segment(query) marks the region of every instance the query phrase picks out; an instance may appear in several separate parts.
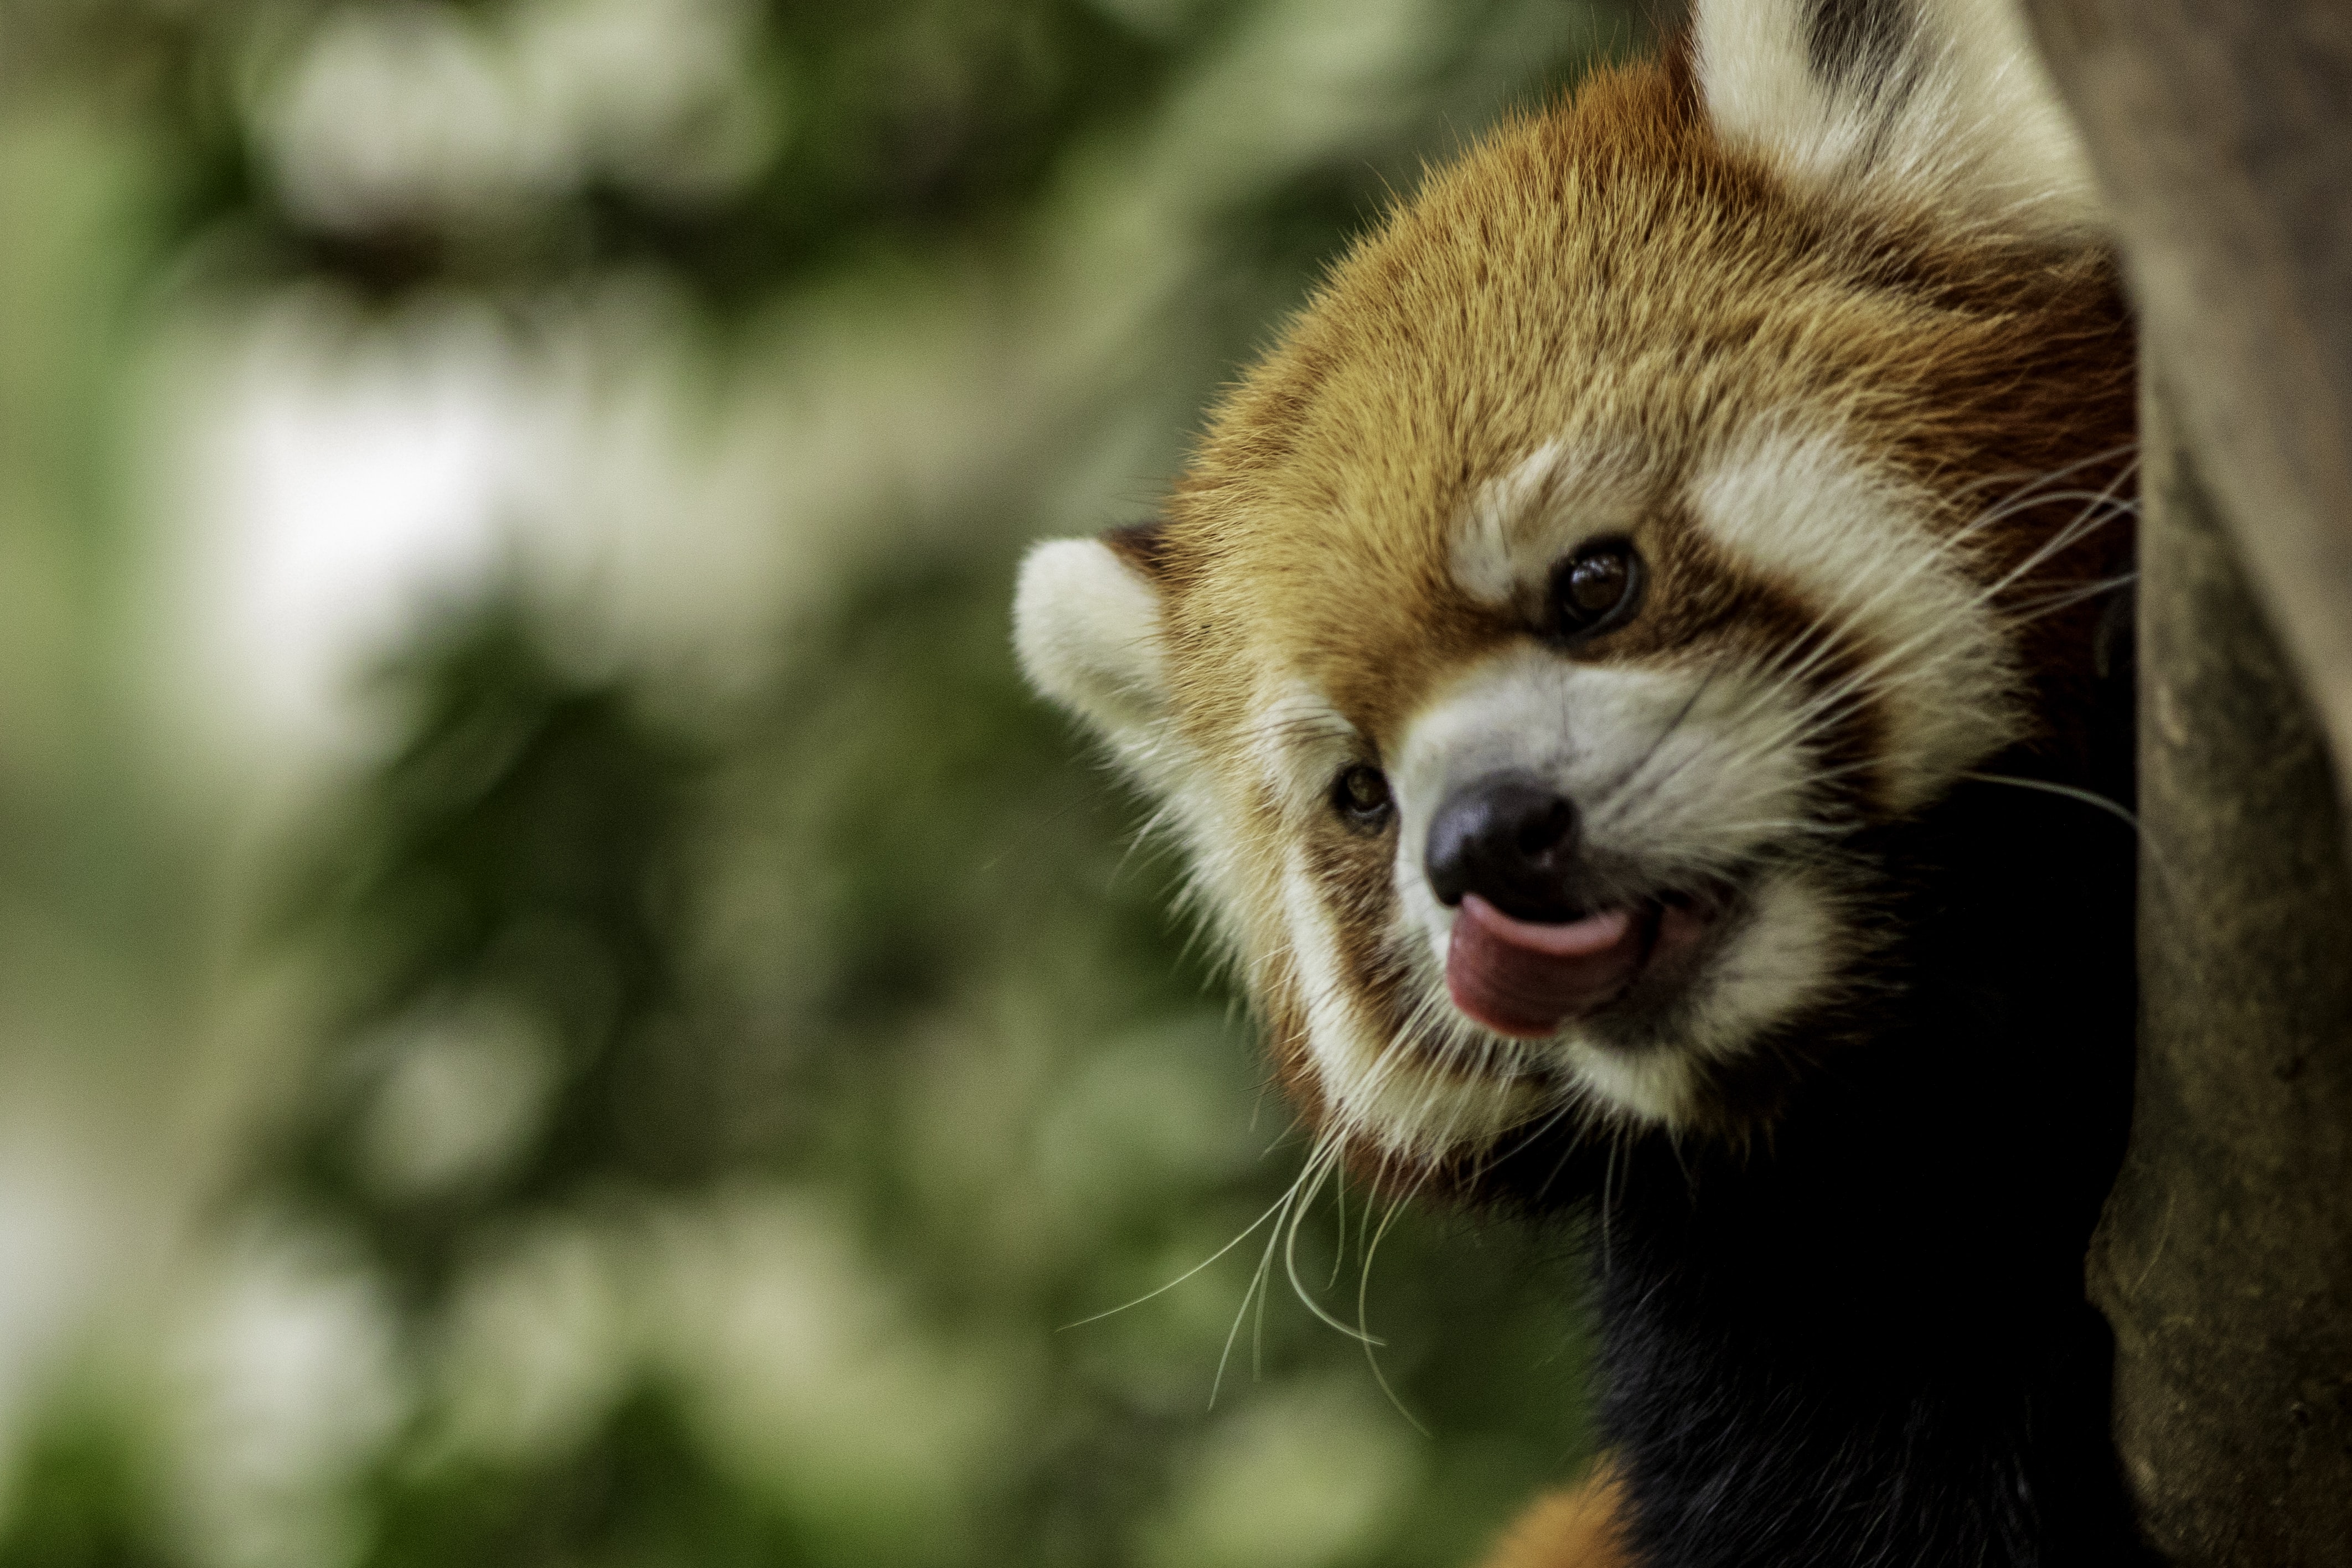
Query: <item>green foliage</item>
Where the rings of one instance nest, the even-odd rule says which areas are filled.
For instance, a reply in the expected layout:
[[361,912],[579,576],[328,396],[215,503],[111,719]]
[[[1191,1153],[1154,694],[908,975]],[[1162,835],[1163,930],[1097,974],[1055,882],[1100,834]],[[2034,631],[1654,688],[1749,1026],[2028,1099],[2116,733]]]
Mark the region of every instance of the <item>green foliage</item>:
[[[567,676],[552,664],[509,603],[438,627],[383,677],[413,725],[401,745],[353,790],[295,924],[333,932],[348,971],[345,1015],[316,1064],[316,1086],[293,1133],[287,1179],[313,1205],[362,1237],[409,1299],[431,1302],[444,1291],[469,1230],[497,1213],[563,1202],[588,1183],[614,1178],[662,1184],[708,1173],[719,1154],[701,1136],[718,1093],[687,1022],[674,935],[697,767],[691,749],[642,717],[615,683]],[[448,1030],[499,1027],[519,1037],[494,1048],[551,1057],[503,1065],[544,1079],[547,1103],[515,1131],[516,1144],[448,1180],[386,1181],[383,1163],[399,1158],[364,1124],[392,1079],[422,1053],[447,1049]]]
[[[614,677],[564,674],[508,599],[446,624],[389,678],[409,737],[352,791],[318,852],[331,874],[298,928],[347,954],[347,1022],[329,1040],[276,1186],[372,1247],[429,1365],[452,1290],[541,1224],[630,1201],[688,1202],[754,1173],[847,1200],[856,1246],[889,1281],[909,1329],[952,1364],[1019,1370],[975,1417],[1024,1435],[949,1485],[958,1544],[890,1549],[821,1500],[806,1518],[764,1494],[653,1385],[617,1400],[578,1442],[517,1459],[454,1453],[430,1400],[367,1496],[378,1562],[1003,1562],[1118,1563],[1174,1524],[1234,1443],[1286,1447],[1265,1429],[1363,1442],[1416,1504],[1365,1506],[1388,1544],[1365,1537],[1348,1562],[1407,1563],[1460,1549],[1580,1441],[1564,1401],[1579,1343],[1550,1270],[1521,1239],[1401,1219],[1366,1278],[1384,1374],[1442,1441],[1424,1456],[1350,1342],[1285,1302],[1279,1259],[1250,1295],[1265,1229],[1202,1280],[1106,1320],[1053,1332],[1180,1276],[1279,1200],[1296,1169],[1247,1041],[1165,911],[1173,867],[1129,843],[1129,821],[1055,720],[1024,696],[1003,643],[1003,576],[933,567],[868,585],[799,636],[772,692],[681,741]],[[390,1086],[451,1040],[415,1013],[557,1041],[554,1084],[513,1145],[446,1186],[386,1182],[379,1149]],[[1328,1210],[1305,1239],[1308,1288],[1347,1312],[1362,1260],[1333,1253]],[[877,1422],[975,1418],[878,1401]],[[1559,1367],[1555,1379],[1496,1378],[1496,1362]]]
[[47,1423],[37,1428],[29,1451],[18,1457],[13,1488],[16,1500],[0,1531],[0,1568],[185,1568],[184,1559],[156,1539],[152,1475],[121,1421],[105,1418],[89,1407],[69,1403],[57,1407]]
[[360,1568],[652,1568],[657,1564],[692,1564],[698,1568],[799,1568],[813,1562],[783,1511],[758,1490],[717,1469],[671,1397],[651,1387],[633,1393],[581,1444],[526,1463],[499,1465],[450,1458],[435,1465],[404,1454],[370,1482],[366,1494],[378,1525]]
[[[283,847],[278,914],[257,956],[300,974],[312,1008],[267,1139],[241,1155],[223,1227],[290,1229],[390,1316],[388,1418],[358,1462],[316,1480],[350,1534],[349,1568],[667,1567],[1405,1568],[1461,1559],[1528,1494],[1582,1455],[1582,1329],[1550,1239],[1332,1197],[1291,1215],[1300,1145],[1215,956],[1171,910],[1181,872],[1123,791],[1012,667],[1005,619],[1015,549],[1089,458],[1039,434],[1032,466],[856,523],[924,546],[877,551],[780,617],[768,663],[723,694],[620,646],[608,626],[519,571],[419,624],[369,692],[391,735]],[[1137,165],[1188,90],[1286,13],[1239,0],[900,0],[743,6],[722,73],[753,151],[706,180],[665,180],[671,142],[593,152],[497,202],[397,204],[325,217],[289,193],[267,107],[337,26],[425,26],[507,68],[558,2],[84,4],[6,8],[16,70],[82,82],[152,145],[146,262],[160,291],[196,304],[295,287],[386,306],[470,298],[531,322],[598,281],[652,277],[723,361],[751,340],[733,324],[815,298],[845,277],[970,276],[976,299],[1014,299],[1087,172]],[[1148,297],[1074,402],[1155,453],[1176,451],[1197,405],[1419,162],[1615,42],[1626,7],[1486,0],[1422,7],[1408,67],[1378,79],[1400,103],[1253,179],[1208,179],[1164,242],[1182,265]],[[276,1568],[187,1537],[129,1444],[58,1416],[35,1435],[0,1539],[0,1568]],[[1368,1348],[1293,1301],[1296,1288],[1382,1341]]]

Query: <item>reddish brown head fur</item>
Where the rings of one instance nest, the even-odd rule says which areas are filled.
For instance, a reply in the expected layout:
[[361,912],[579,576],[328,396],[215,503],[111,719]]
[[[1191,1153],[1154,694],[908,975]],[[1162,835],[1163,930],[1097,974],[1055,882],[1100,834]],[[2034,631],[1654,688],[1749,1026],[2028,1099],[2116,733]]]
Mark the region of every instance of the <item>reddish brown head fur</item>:
[[[1771,1101],[1738,1087],[1802,1067],[1801,1024],[1851,996],[1873,953],[1873,870],[1852,848],[1856,832],[1918,812],[1991,754],[2025,743],[2064,753],[2079,728],[2097,586],[2124,570],[2133,339],[2113,266],[2070,193],[2024,200],[2019,182],[2071,166],[2067,149],[1964,133],[1973,101],[1944,68],[1979,45],[1925,41],[1912,88],[1862,99],[1765,49],[1734,58],[1748,21],[1701,11],[1693,57],[1601,72],[1548,113],[1505,123],[1353,248],[1269,355],[1227,397],[1155,527],[1041,549],[1023,582],[1021,647],[1038,683],[1087,715],[1168,805],[1269,1029],[1277,1066],[1311,1121],[1375,1164],[1474,1165],[1508,1130],[1570,1113],[1746,1134]],[[1589,909],[1668,910],[1701,936],[1671,964],[1643,949],[1625,996],[1534,1043],[1496,1036],[1449,1005],[1443,974],[1454,918],[1423,864],[1439,806],[1501,774],[1538,779],[1573,806],[1580,836],[1559,891],[1561,919]],[[1629,552],[1643,584],[1638,608],[1591,636],[1559,620],[1560,565],[1600,543]],[[1334,782],[1349,769],[1380,769],[1393,802],[1382,820],[1334,808]],[[1940,159],[1895,158],[1938,128],[1954,141]]]

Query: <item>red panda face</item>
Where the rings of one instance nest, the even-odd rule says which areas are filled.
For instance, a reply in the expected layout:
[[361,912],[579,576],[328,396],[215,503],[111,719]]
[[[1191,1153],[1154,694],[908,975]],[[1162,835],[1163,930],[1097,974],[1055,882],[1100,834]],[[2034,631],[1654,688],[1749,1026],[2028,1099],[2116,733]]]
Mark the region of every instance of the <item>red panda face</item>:
[[1156,525],[1038,549],[1022,580],[1018,642],[1037,684],[1089,719],[1164,807],[1268,1030],[1279,1071],[1315,1124],[1373,1164],[1467,1169],[1520,1134],[1617,1121],[1742,1139],[1758,1132],[1879,987],[1886,871],[1873,847],[1994,756],[2022,745],[2063,752],[2090,654],[2090,591],[2126,569],[2121,491],[2131,427],[2131,338],[2107,261],[2074,224],[1968,213],[1960,184],[1837,195],[1727,131],[1674,71],[1644,68],[1601,78],[1549,117],[1508,127],[1430,185],[1345,262],[1279,348],[1230,397]]

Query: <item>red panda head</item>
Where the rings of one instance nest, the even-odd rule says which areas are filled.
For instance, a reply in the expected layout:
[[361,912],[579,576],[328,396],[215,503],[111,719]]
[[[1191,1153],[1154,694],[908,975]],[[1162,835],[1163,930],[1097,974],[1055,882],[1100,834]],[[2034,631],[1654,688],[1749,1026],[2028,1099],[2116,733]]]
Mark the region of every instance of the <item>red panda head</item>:
[[2073,145],[2005,9],[1982,0],[1923,0],[1906,11],[1827,0],[1704,3],[1676,62],[1602,74],[1550,113],[1503,126],[1354,249],[1271,353],[1229,395],[1156,523],[1035,549],[1018,594],[1017,644],[1034,681],[1095,727],[1188,846],[1204,907],[1237,957],[1286,1082],[1315,1126],[1375,1166],[1471,1172],[1517,1130],[1608,1121],[1746,1138],[1829,1047],[1832,1020],[1873,986],[1886,873],[1869,849],[1999,752],[2035,747],[2060,769],[2081,716],[2095,609],[2084,591],[2128,569],[2123,511],[2132,425],[2131,332]]

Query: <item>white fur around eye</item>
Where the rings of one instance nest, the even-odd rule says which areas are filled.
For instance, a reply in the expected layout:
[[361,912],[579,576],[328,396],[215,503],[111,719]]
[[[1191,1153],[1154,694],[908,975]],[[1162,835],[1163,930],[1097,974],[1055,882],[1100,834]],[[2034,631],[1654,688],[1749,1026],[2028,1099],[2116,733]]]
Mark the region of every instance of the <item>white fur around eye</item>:
[[1466,504],[1451,531],[1449,567],[1455,584],[1479,602],[1498,606],[1547,580],[1555,564],[1584,539],[1631,529],[1641,517],[1649,480],[1627,442],[1589,434],[1546,442],[1506,472],[1485,483]]
[[1328,807],[1330,787],[1339,771],[1357,758],[1361,739],[1358,730],[1318,689],[1297,676],[1275,675],[1265,681],[1246,726],[1246,749],[1259,784],[1295,830]]
[[1014,643],[1024,672],[1038,689],[1089,723],[1124,752],[1146,744],[1168,716],[1167,677],[1160,632],[1160,602],[1157,589],[1098,538],[1051,540],[1033,548],[1022,567],[1014,608]]
[[[1732,444],[1692,476],[1686,495],[1699,529],[1746,572],[1795,590],[1821,631],[1860,651],[1862,663],[1848,685],[1815,700],[1825,712],[1874,696],[1888,728],[1876,760],[1885,806],[1898,812],[1918,809],[1948,787],[1957,774],[2015,738],[2020,731],[2015,657],[1984,589],[1930,521],[1933,502],[1899,479],[1880,472],[1828,434],[1801,434],[1768,423]],[[1819,658],[1799,650],[1784,667],[1791,681],[1816,671]]]

